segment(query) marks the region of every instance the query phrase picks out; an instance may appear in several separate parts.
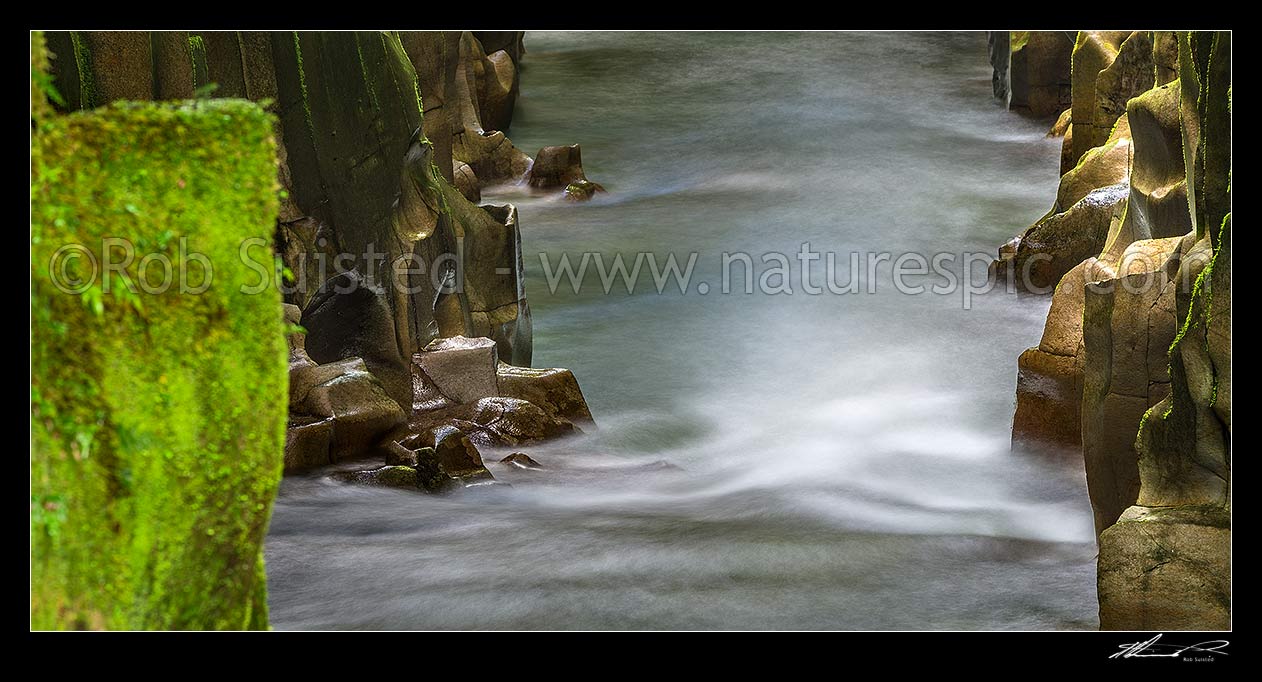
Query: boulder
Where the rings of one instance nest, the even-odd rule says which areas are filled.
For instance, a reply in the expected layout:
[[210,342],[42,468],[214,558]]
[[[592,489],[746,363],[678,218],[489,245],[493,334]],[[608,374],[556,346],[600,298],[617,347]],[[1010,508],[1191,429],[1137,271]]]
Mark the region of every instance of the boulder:
[[335,480],[369,486],[398,488],[414,490],[420,487],[416,469],[408,466],[399,466],[389,465],[378,468],[366,470],[335,472],[329,476]]
[[[536,405],[520,399],[504,397],[488,397],[472,403],[414,415],[408,429],[415,434],[423,434],[443,426],[454,426],[470,438],[473,445],[487,447],[509,447],[538,442],[576,433],[577,429],[573,423],[561,417],[551,415]],[[426,440],[414,441],[424,445]]]
[[1062,177],[1067,173],[1073,169],[1076,163],[1076,158],[1073,153],[1073,127],[1071,122],[1066,128],[1061,145],[1061,151],[1059,171]]
[[581,426],[594,426],[594,421],[577,381],[571,370],[559,368],[537,369],[518,367],[499,362],[496,373],[499,395],[527,401],[555,417],[559,417]]
[[542,469],[541,465],[527,454],[518,452],[509,455],[501,459],[500,463],[523,469]]
[[284,456],[284,473],[291,473],[319,467],[333,463],[331,455],[334,418],[300,417],[290,419],[286,433]]
[[458,337],[436,339],[413,357],[413,371],[452,403],[457,404],[471,403],[483,398],[499,395],[496,369],[498,361],[496,344],[490,339]]
[[457,480],[467,482],[493,478],[485,466],[478,449],[457,423],[443,423],[437,420],[432,420],[414,427],[400,443],[404,448],[416,448],[418,452],[428,449],[434,453],[434,460],[444,475]]
[[527,184],[531,187],[539,189],[561,188],[578,181],[586,180],[581,159],[581,148],[576,144],[565,146],[552,146],[541,148],[536,155],[527,177]]
[[333,420],[332,434],[329,448],[329,461],[334,462],[355,458],[371,453],[387,434],[406,421],[406,416],[360,359],[352,358],[322,365],[303,365],[291,370],[290,393],[291,421],[294,415],[306,415]]
[[566,200],[574,202],[588,201],[594,197],[596,193],[605,191],[604,187],[600,184],[584,180],[578,180],[567,185],[564,192],[564,196]]
[[306,349],[312,360],[322,364],[350,358],[359,358],[386,389],[387,394],[400,406],[410,408],[412,401],[412,382],[410,369],[400,353],[392,312],[382,289],[371,285],[361,274],[352,270],[331,278],[319,289],[302,314],[301,325],[307,330]]
[[1098,583],[1100,627],[1106,630],[1227,630],[1231,628],[1231,544],[1229,511],[1213,507],[1180,507],[1170,508],[1133,506],[1125,510],[1118,522],[1101,534],[1098,567]]

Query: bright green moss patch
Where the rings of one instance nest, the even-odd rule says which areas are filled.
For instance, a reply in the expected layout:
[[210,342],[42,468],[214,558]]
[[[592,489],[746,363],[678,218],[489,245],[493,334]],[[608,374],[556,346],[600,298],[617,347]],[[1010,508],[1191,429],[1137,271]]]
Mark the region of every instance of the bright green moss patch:
[[[281,472],[287,393],[286,348],[279,293],[273,283],[254,296],[241,293],[273,268],[270,240],[277,212],[275,147],[272,118],[254,104],[234,99],[173,105],[122,104],[43,121],[32,148],[32,459],[31,463],[32,623],[33,628],[233,629],[267,626],[261,547]],[[84,258],[56,261],[55,254],[67,244],[79,244],[100,260],[106,238],[126,239],[136,251],[132,262],[106,278]],[[147,294],[139,285],[159,290],[164,271],[155,255],[145,273],[139,266],[145,254],[159,254],[172,264],[174,283],[165,291]],[[70,294],[57,288],[50,262],[78,284]],[[243,240],[257,239],[246,260],[239,256]],[[180,293],[179,272],[186,270],[186,287],[203,293]],[[205,262],[214,275],[207,283]]]

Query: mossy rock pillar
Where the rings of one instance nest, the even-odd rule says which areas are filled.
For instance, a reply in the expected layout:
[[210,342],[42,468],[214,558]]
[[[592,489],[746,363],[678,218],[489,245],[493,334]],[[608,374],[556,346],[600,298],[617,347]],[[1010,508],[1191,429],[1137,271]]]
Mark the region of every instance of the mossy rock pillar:
[[[34,629],[252,629],[268,627],[262,546],[281,473],[286,417],[287,351],[271,243],[277,211],[276,156],[272,117],[254,104],[235,99],[178,104],[124,103],[41,121],[32,141],[32,289],[31,616]],[[120,268],[105,276],[103,248]]]

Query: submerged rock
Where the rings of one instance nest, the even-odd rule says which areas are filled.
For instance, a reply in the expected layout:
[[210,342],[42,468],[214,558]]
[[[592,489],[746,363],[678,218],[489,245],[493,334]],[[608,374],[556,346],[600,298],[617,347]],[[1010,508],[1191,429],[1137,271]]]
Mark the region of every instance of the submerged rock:
[[531,187],[539,189],[548,189],[564,187],[572,183],[586,180],[581,159],[581,148],[576,144],[565,146],[550,146],[542,148],[538,151],[527,177],[527,184]]
[[420,453],[427,451],[433,453],[433,460],[440,471],[449,478],[465,481],[474,481],[482,479],[493,478],[486,468],[479,451],[468,436],[455,424],[432,422],[411,428],[410,435],[406,436],[400,444],[403,448],[417,448],[418,460]]
[[509,455],[501,459],[500,463],[509,465],[523,469],[541,469],[542,465],[525,453],[517,452]]
[[593,198],[596,193],[605,191],[604,187],[600,184],[584,180],[581,180],[569,183],[566,187],[564,193],[565,198],[570,201],[587,201]]
[[375,469],[344,472],[335,472],[329,476],[335,480],[363,485],[409,489],[415,489],[420,488],[416,469],[408,466],[385,466]]

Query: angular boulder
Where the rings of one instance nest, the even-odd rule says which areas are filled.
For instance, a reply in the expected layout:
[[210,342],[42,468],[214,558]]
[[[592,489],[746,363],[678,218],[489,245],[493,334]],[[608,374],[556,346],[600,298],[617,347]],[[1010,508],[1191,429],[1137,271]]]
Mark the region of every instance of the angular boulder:
[[413,357],[413,371],[453,404],[471,403],[483,398],[499,395],[496,369],[498,362],[496,345],[490,338],[456,337],[436,339]]
[[575,376],[570,370],[561,368],[538,369],[513,366],[500,361],[496,370],[499,395],[527,401],[539,407],[552,416],[562,418],[582,427],[594,426],[594,421]]

